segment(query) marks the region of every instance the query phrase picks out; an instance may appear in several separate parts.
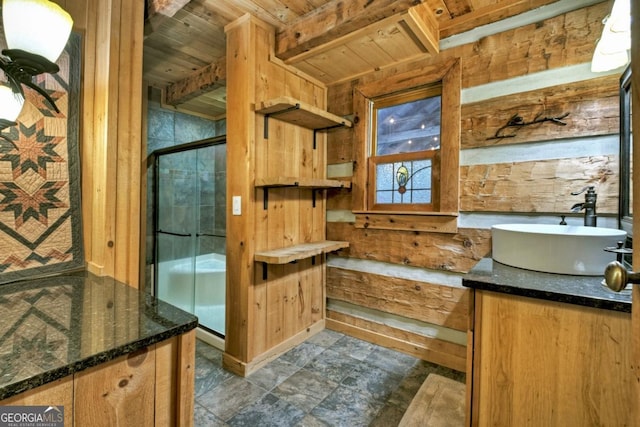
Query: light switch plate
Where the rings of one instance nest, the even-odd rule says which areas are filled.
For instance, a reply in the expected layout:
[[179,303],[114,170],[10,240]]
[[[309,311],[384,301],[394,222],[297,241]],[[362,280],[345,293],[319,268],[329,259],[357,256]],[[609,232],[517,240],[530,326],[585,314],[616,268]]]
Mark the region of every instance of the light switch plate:
[[241,196],[233,196],[232,199],[232,214],[237,216],[241,215]]

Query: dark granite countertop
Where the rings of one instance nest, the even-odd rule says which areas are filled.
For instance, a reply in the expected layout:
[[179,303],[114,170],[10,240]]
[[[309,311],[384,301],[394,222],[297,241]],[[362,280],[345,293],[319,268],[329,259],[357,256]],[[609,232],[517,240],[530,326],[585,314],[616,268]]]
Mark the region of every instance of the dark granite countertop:
[[116,358],[194,329],[198,325],[196,317],[159,300],[144,292],[128,286],[108,277],[99,277],[86,272],[12,283],[0,286],[0,400]]
[[490,258],[485,258],[480,261],[470,272],[463,277],[463,285],[472,288],[566,303],[625,312],[631,312],[631,291],[625,291],[618,293],[612,291],[602,284],[604,276],[577,276],[537,272],[508,266],[495,261]]

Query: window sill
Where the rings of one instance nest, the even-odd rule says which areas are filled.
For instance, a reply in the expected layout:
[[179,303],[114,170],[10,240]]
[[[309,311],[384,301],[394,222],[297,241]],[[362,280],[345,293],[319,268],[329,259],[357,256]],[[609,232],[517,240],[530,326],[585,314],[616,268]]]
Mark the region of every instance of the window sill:
[[458,228],[457,225],[458,212],[422,212],[418,213],[414,212],[370,211],[352,211],[356,218],[355,227],[360,228],[429,232],[446,233],[457,233]]

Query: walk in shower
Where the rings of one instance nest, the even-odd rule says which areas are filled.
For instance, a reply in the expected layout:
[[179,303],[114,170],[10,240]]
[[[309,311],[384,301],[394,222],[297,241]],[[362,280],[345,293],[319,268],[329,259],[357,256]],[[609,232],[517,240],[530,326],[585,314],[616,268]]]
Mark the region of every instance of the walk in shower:
[[225,137],[220,137],[153,151],[154,168],[153,172],[154,182],[154,289],[156,297],[198,316],[200,327],[223,339],[225,330],[226,246],[226,146]]

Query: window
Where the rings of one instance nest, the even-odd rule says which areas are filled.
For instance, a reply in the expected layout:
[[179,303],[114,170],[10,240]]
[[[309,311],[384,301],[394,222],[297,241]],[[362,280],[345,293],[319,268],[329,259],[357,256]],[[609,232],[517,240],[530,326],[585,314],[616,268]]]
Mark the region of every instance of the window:
[[436,85],[431,87],[376,99],[372,101],[372,144],[369,158],[370,176],[375,183],[374,190],[369,193],[369,204],[373,210],[433,211],[438,187],[438,167],[441,133],[441,85]]
[[354,91],[355,137],[354,148],[355,165],[352,190],[353,210],[356,215],[356,226],[377,228],[453,232],[457,230],[458,201],[459,195],[460,107],[461,69],[459,59],[453,58],[443,63],[428,65],[356,87]]

